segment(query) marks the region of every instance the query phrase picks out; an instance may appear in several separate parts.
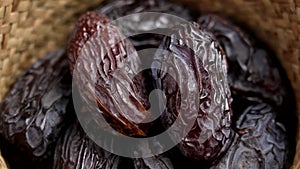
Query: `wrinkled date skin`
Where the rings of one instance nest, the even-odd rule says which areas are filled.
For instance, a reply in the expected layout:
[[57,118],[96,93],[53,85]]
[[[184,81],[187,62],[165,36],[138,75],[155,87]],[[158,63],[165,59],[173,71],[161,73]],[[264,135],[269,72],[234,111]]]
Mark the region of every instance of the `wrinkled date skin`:
[[[71,118],[70,114],[73,110],[71,106],[71,77],[67,59],[64,50],[49,53],[49,54],[35,63],[24,73],[16,81],[9,92],[4,99],[0,109],[3,134],[5,141],[12,145],[15,150],[14,152],[21,151],[23,158],[28,160],[37,159],[47,156],[52,153],[53,145],[61,131],[69,122]],[[11,166],[18,165],[15,160]],[[6,147],[5,149],[9,152],[11,151]],[[16,156],[15,154],[11,154],[12,156]]]
[[[156,33],[148,33],[152,31],[156,31],[163,32],[163,30],[167,28],[172,27],[182,20],[190,21],[193,17],[189,10],[177,4],[164,0],[147,0],[143,1],[137,0],[129,0],[123,1],[115,0],[111,0],[103,3],[103,5],[96,11],[99,13],[104,15],[113,21],[121,18],[125,16],[128,17],[126,22],[120,22],[121,26],[120,27],[124,28],[121,30],[124,34],[129,36],[128,38],[138,52],[139,57],[144,68],[145,67],[150,67],[157,48],[158,48],[163,38],[163,35]],[[145,78],[144,87],[146,87],[147,95],[154,89],[152,76],[151,73],[151,69],[146,69],[142,74]],[[144,125],[147,128],[151,127],[148,131],[147,136],[156,135],[164,130],[161,126],[159,119],[157,119],[150,124]],[[143,12],[153,12],[166,13],[171,15],[156,15],[150,14],[143,16],[138,14]],[[138,17],[129,17],[136,13]],[[129,21],[128,18],[134,19]],[[175,14],[178,18],[174,17]]]
[[11,143],[24,148],[34,156],[38,157],[43,155],[46,151],[49,145],[55,141],[63,126],[64,122],[64,118],[68,112],[67,107],[71,100],[71,77],[69,73],[67,58],[63,51],[59,51],[48,54],[45,58],[38,61],[23,74],[18,79],[12,87],[10,91],[4,99],[1,109],[1,116],[3,132],[6,139],[11,142]]
[[[185,116],[192,112],[196,112],[196,120],[192,128],[178,145],[182,153],[189,158],[197,160],[213,160],[218,157],[221,153],[227,149],[231,138],[231,108],[230,110],[231,99],[230,92],[226,77],[227,68],[222,51],[216,43],[212,36],[208,33],[199,29],[199,25],[195,24],[193,25],[181,25],[173,29],[169,37],[165,37],[160,47],[161,50],[157,52],[153,63],[153,67],[158,68],[153,70],[153,75],[156,81],[157,88],[163,90],[167,99],[166,110],[162,116],[162,123],[166,128],[170,127],[177,117],[179,112],[183,112]],[[188,100],[195,97],[199,100],[199,110],[193,110],[195,107],[189,105],[193,100]],[[178,131],[185,130],[184,122],[182,122],[182,128],[178,128]],[[177,77],[171,77],[170,72],[173,72]],[[171,138],[178,137],[176,131]],[[198,96],[191,96],[199,92]],[[171,53],[177,55],[176,59]],[[181,107],[180,103],[185,105]]]
[[280,107],[285,106],[285,104],[290,105],[287,107],[291,107],[290,84],[288,84],[288,80],[275,57],[268,51],[264,49],[239,28],[235,26],[228,21],[216,15],[206,15],[199,18],[198,21],[201,27],[213,33],[223,48],[226,54],[229,66],[228,73],[228,82],[234,93],[241,94],[246,94],[249,96],[254,95]]
[[117,169],[119,165],[120,161],[120,157],[119,157],[104,150],[99,147],[90,140],[78,123],[75,123],[70,127],[60,139],[57,144],[55,151],[54,164],[54,169],[78,169],[76,168],[94,169],[98,168],[105,169]]
[[223,158],[216,165],[210,168],[219,169],[244,168],[271,169],[282,169],[284,166],[287,158],[287,154],[288,149],[287,142],[286,131],[282,124],[276,121],[276,114],[273,109],[269,105],[262,103],[257,103],[248,107],[243,113],[237,122],[237,128],[240,132],[236,136],[235,140],[230,148]]
[[[71,71],[78,86],[83,100],[89,107],[96,120],[101,119],[100,115],[102,114],[112,127],[120,133],[133,136],[145,136],[147,132],[139,126],[151,114],[148,110],[150,106],[145,85],[145,79],[139,72],[139,68],[141,64],[135,49],[127,38],[126,40],[116,26],[111,23],[106,17],[96,12],[86,12],[78,21],[71,37],[68,49],[68,55]],[[98,124],[103,123],[101,120]]]

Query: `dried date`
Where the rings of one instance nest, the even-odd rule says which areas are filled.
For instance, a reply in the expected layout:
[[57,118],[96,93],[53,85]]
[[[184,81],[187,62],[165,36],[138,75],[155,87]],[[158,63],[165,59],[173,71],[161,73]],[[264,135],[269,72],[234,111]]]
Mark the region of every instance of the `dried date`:
[[3,133],[5,140],[13,145],[27,157],[34,158],[45,156],[52,148],[62,129],[68,122],[71,116],[72,107],[71,88],[71,77],[67,59],[64,50],[49,53],[49,54],[35,63],[25,72],[18,78],[4,99],[0,109]]
[[223,48],[226,54],[229,69],[228,70],[228,81],[231,88],[233,99],[233,117],[234,121],[239,118],[241,111],[240,110],[250,102],[253,101],[264,102],[270,104],[276,111],[277,120],[285,126],[287,135],[288,144],[290,149],[287,162],[292,163],[294,154],[295,153],[294,148],[296,145],[295,136],[297,132],[297,118],[295,104],[296,106],[292,88],[286,75],[278,60],[273,53],[269,51],[267,47],[246,33],[240,28],[229,21],[218,16],[212,15],[207,15],[199,18],[198,21],[202,28],[213,33]]
[[[194,111],[197,112],[196,120],[192,128],[178,145],[179,148],[184,155],[192,159],[201,160],[215,160],[221,153],[227,149],[231,139],[231,97],[226,75],[227,69],[224,57],[222,51],[210,34],[197,28],[200,26],[194,23],[193,25],[185,24],[176,27],[172,29],[170,36],[165,37],[154,59],[153,66],[153,75],[156,82],[156,87],[164,92],[166,96],[166,110],[162,116],[162,122],[165,128],[169,128],[176,119],[180,111],[186,115]],[[188,99],[195,98],[199,99],[199,110],[192,110],[196,108],[188,105],[194,101]],[[185,130],[185,122],[182,122],[182,128],[177,129],[178,131]],[[173,133],[172,138],[180,137],[177,133]],[[177,76],[175,77],[170,76],[169,71]],[[180,104],[185,104],[181,108]],[[191,91],[188,96],[188,91]]]
[[[102,125],[101,116],[102,114],[112,127],[120,133],[133,136],[145,136],[147,131],[142,129],[139,125],[151,114],[148,110],[150,106],[148,99],[147,91],[144,82],[146,81],[144,76],[138,71],[141,64],[135,49],[128,39],[126,39],[114,24],[104,16],[96,12],[86,12],[78,21],[71,37],[68,49],[68,54],[71,71],[78,86],[83,100],[88,106],[93,117]],[[98,106],[94,106],[95,101]]]
[[224,157],[213,168],[227,169],[232,168],[246,168],[269,169],[282,169],[285,165],[287,157],[288,151],[287,137],[285,127],[280,123],[276,119],[276,114],[273,108],[266,104],[262,103],[257,103],[248,107],[243,113],[237,122],[238,133],[233,144]]
[[271,53],[265,49],[252,38],[238,27],[216,15],[206,15],[199,18],[198,21],[201,27],[214,34],[226,53],[229,67],[228,72],[228,82],[234,93],[241,95],[254,96],[259,96],[255,98],[261,98],[272,103],[280,107],[285,106],[284,110],[289,107],[290,107],[292,98],[290,93],[292,93],[290,85],[286,76],[280,65],[272,53]]
[[99,147],[93,142],[90,140],[78,123],[73,124],[60,139],[57,145],[55,150],[54,163],[54,169],[64,169],[66,168],[71,169],[80,168],[93,169],[97,168],[106,169],[117,169],[119,165],[120,161],[120,157],[119,157],[104,150]]

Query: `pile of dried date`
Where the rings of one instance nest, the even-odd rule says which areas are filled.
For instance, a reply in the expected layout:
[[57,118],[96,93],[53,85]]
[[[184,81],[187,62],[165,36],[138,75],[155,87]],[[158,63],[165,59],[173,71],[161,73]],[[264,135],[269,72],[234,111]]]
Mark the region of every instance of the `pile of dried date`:
[[[297,126],[294,95],[286,75],[273,53],[231,22],[216,15],[200,15],[196,12],[190,12],[186,7],[163,0],[114,0],[105,2],[98,10],[85,13],[78,20],[65,50],[61,50],[50,53],[35,63],[18,78],[2,102],[0,108],[1,150],[11,169],[24,168],[64,168],[147,169],[196,168],[227,169],[246,168],[275,169],[288,168],[292,164],[296,144],[295,135]],[[170,128],[178,117],[179,110],[188,116],[195,107],[179,105],[199,100],[195,121],[185,137],[173,148],[162,154],[146,158],[125,158],[104,150],[89,138],[78,121],[75,111],[72,96],[72,83],[75,79],[78,86],[78,90],[86,107],[82,107],[82,111],[93,117],[95,123],[100,128],[106,128],[108,124],[121,134],[136,138],[153,136]],[[174,21],[164,15],[150,15],[149,23],[141,26],[147,31],[147,26],[159,25],[166,29],[167,35],[148,33],[139,34],[124,38],[123,31],[112,21],[126,15],[143,12],[155,12],[172,14],[191,22],[174,26]],[[165,109],[159,118],[147,123],[142,122],[144,118],[153,116],[149,94],[155,89],[159,89],[165,93]],[[149,57],[142,59],[137,51],[149,48],[158,48],[155,52],[144,54]],[[137,72],[145,64],[151,65],[149,69]],[[175,132],[170,135],[170,140],[181,136]],[[183,119],[179,124],[178,131],[185,127]],[[145,18],[136,16],[135,21],[139,23]],[[99,117],[100,115],[104,117],[107,123],[103,124]],[[96,102],[97,109],[88,108]],[[171,71],[177,78],[172,77],[167,71]],[[159,106],[163,100],[157,98]],[[132,30],[139,29],[132,24]],[[81,73],[75,73],[76,68]]]

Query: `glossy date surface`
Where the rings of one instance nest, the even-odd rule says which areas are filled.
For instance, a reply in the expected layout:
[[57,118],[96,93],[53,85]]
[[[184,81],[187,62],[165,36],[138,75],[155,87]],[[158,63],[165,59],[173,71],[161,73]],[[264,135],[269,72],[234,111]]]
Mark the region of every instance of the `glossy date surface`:
[[[88,12],[79,19],[71,37],[68,49],[68,54],[71,70],[73,73],[74,79],[79,87],[79,92],[81,93],[83,101],[91,108],[92,115],[97,120],[101,119],[102,114],[112,127],[122,134],[138,136],[145,136],[147,132],[142,129],[139,125],[151,114],[148,110],[150,106],[149,104],[144,76],[138,71],[141,64],[134,47],[129,40],[124,37],[117,27],[113,24],[104,16],[95,12]],[[99,123],[104,123],[100,121]]]
[[[171,126],[176,119],[180,111],[186,114],[197,111],[196,120],[192,128],[179,144],[178,146],[182,153],[191,159],[202,160],[213,160],[218,157],[221,153],[227,149],[231,138],[231,108],[230,110],[231,99],[230,92],[226,77],[227,69],[223,53],[211,35],[211,34],[199,29],[199,25],[195,24],[191,25],[181,25],[172,29],[171,33],[169,37],[165,37],[154,59],[153,66],[159,68],[153,70],[153,75],[156,81],[156,87],[164,91],[167,100],[166,109],[162,116],[162,123],[167,128]],[[193,98],[193,94],[199,101],[199,110],[193,110],[195,107],[188,105],[194,101],[189,99]],[[178,128],[178,131],[185,129],[184,121],[182,121],[182,128]],[[175,131],[170,137],[179,137]],[[170,75],[171,72],[177,76],[175,78]],[[181,108],[181,104],[185,104]],[[188,95],[188,91],[191,91]]]

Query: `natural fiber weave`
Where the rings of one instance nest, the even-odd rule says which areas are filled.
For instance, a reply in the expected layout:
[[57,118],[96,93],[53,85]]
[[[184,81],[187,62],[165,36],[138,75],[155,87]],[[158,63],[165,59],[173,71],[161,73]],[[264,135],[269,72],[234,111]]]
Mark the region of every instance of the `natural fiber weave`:
[[[87,1],[73,0],[0,0],[0,101],[3,98],[9,87],[20,73],[39,57],[43,56],[46,52],[60,47],[64,47],[68,36],[79,14],[91,7],[95,7],[95,4],[99,4],[101,0],[85,0]],[[300,38],[300,0],[209,0],[178,0],[183,3],[188,4],[193,8],[206,12],[218,12],[241,23],[251,30],[258,38],[270,46],[279,58],[288,75],[296,94],[298,110],[298,117],[300,118]],[[298,126],[298,143],[293,168],[300,169],[300,131]],[[2,163],[0,160],[0,168],[6,168]]]

